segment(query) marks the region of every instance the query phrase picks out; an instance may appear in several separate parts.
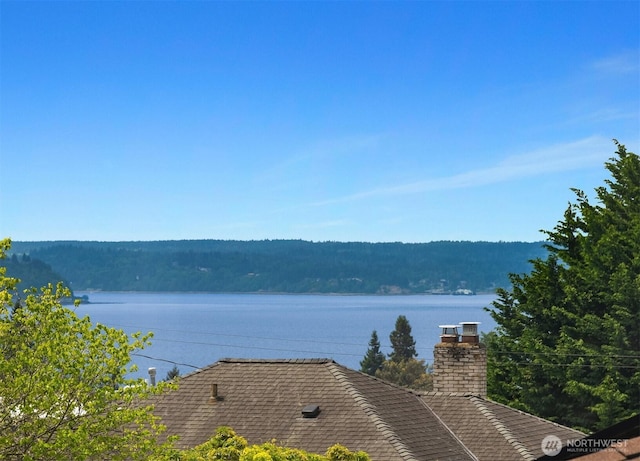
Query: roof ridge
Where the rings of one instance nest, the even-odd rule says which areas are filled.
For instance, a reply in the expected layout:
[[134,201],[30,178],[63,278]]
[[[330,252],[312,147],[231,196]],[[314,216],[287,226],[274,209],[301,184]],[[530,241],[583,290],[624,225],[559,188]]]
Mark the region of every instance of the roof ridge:
[[200,373],[208,370],[217,366],[218,366],[219,362],[217,360],[216,362],[209,364],[191,371],[183,375],[179,376],[179,379],[183,379]]
[[441,397],[439,396],[453,397],[466,397],[464,398],[473,397],[477,397],[478,394],[466,392],[454,392],[434,391],[419,391],[420,396],[434,396]]
[[282,363],[301,364],[315,364],[334,363],[335,361],[330,358],[221,358],[215,363],[262,363],[266,364],[273,363],[284,364]]
[[288,363],[293,364],[316,364],[335,363],[334,359],[328,358],[277,358],[273,359],[263,358],[264,359],[256,358],[230,358],[221,358],[214,362],[189,372],[179,377],[182,379],[206,371],[223,363],[260,363],[267,364],[271,363],[284,364]]
[[351,382],[344,372],[341,365],[334,362],[328,364],[329,370],[339,383],[343,385],[345,389],[351,396],[358,405],[362,408],[365,413],[374,423],[376,427],[384,436],[388,441],[397,451],[400,456],[406,461],[418,461],[411,451],[406,445],[395,433],[387,422],[382,419],[378,413],[376,408]]
[[457,435],[440,417],[428,404],[424,399],[420,396],[419,400],[421,403],[449,433],[460,445],[469,455],[473,460],[478,461],[477,457],[463,442]]
[[528,450],[511,432],[493,412],[484,404],[485,400],[479,397],[473,396],[468,397],[477,407],[482,415],[486,417],[500,434],[504,437],[507,442],[513,446],[520,455],[528,461],[535,461],[536,458]]
[[[467,453],[470,457],[476,461],[478,461],[478,457],[471,451],[451,428],[440,417],[429,405],[426,400],[421,397],[428,394],[435,395],[441,395],[445,393],[441,392],[436,392],[428,391],[428,392],[420,394],[418,399],[422,405],[424,407],[429,411],[440,425],[445,428],[448,433],[454,438]],[[457,392],[451,392],[446,395],[452,395],[456,396],[463,393]]]
[[500,406],[509,410],[517,412],[523,415],[534,418],[542,422],[556,426],[561,427],[565,429],[571,430],[586,436],[589,435],[570,427],[557,423],[527,412],[493,400],[486,398],[475,396],[473,396],[489,403]]
[[359,370],[352,369],[343,365],[336,363],[338,365],[343,368],[348,370],[348,371],[362,375],[369,379],[385,384],[386,386],[394,388],[419,397],[421,396],[421,391],[419,390],[412,389],[408,387],[385,380],[374,375],[370,375],[366,373]]

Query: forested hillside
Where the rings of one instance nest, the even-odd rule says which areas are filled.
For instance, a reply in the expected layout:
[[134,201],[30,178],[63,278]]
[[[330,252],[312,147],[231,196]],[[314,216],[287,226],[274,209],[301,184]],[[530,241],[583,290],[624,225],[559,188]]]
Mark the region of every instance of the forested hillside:
[[15,253],[4,261],[0,261],[0,265],[6,267],[8,276],[19,279],[20,283],[16,286],[19,292],[32,287],[40,288],[46,286],[50,283],[54,284],[60,281],[65,282],[65,278],[53,270],[51,266],[38,259],[33,259],[27,254],[23,254],[19,257]]
[[475,291],[491,291],[498,287],[509,287],[508,273],[523,273],[530,270],[529,261],[546,253],[541,243],[503,242],[434,242],[421,244],[312,242],[296,240],[232,241],[212,240],[188,240],[182,241],[126,242],[14,242],[12,252],[44,261],[65,278],[74,290],[240,292],[341,293],[398,294],[402,293],[451,292],[463,288]]

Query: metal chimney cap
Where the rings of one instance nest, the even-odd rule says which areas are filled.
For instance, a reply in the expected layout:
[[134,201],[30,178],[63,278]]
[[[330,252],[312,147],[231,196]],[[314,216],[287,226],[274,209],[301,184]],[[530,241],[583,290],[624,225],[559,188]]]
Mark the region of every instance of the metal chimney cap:
[[439,328],[456,328],[459,326],[457,325],[439,325]]
[[462,342],[470,344],[478,344],[479,342],[478,325],[482,322],[460,322],[463,330],[462,335]]
[[148,368],[148,374],[152,376],[155,376],[156,374],[156,369],[155,367],[152,367]]

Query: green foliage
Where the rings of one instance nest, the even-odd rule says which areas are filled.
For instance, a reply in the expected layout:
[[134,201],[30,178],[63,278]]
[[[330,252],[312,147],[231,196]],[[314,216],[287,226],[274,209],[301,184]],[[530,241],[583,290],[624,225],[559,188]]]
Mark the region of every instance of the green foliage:
[[393,351],[389,354],[390,360],[385,360],[384,354],[380,350],[380,345],[376,330],[373,331],[369,344],[369,348],[364,358],[360,363],[362,372],[372,375],[389,382],[405,387],[417,390],[432,390],[432,377],[424,360],[416,360],[415,342],[411,334],[411,327],[406,317],[401,315],[396,319],[395,328],[390,334],[390,338]]
[[378,370],[385,361],[385,357],[380,348],[380,344],[376,330],[373,330],[369,343],[369,347],[364,358],[360,363],[362,372],[374,376]]
[[415,348],[415,341],[411,333],[411,327],[407,319],[404,315],[399,315],[395,324],[395,329],[391,332],[390,337],[392,351],[389,355],[390,360],[396,362],[400,362],[414,358],[418,355]]
[[165,378],[165,381],[172,381],[177,380],[180,376],[180,371],[178,367],[174,364],[173,368],[167,372],[167,374]]
[[368,461],[369,459],[368,455],[361,451],[355,452],[351,452],[343,446],[339,445],[334,445],[327,450],[326,455],[328,461]]
[[512,290],[498,290],[498,298],[493,304],[492,315],[498,325],[496,332],[485,337],[488,348],[488,390],[491,397],[549,419],[588,430],[603,428],[640,411],[640,237],[640,158],[616,142],[618,149],[615,157],[604,165],[611,175],[603,187],[595,189],[599,204],[592,204],[582,191],[574,190],[577,202],[569,204],[563,218],[552,231],[547,231],[549,256],[545,259],[535,259],[531,273],[521,275],[511,274]]
[[508,287],[507,273],[530,270],[529,260],[547,253],[541,243],[435,242],[421,244],[341,242],[309,242],[296,240],[240,241],[194,240],[154,242],[15,242],[14,252],[28,254],[49,264],[69,281],[76,291],[94,289],[109,291],[159,291],[334,293],[424,293],[432,290],[450,292],[463,286],[476,291],[493,291],[497,286]]
[[[156,441],[163,429],[149,408],[140,406],[139,401],[161,391],[163,386],[151,388],[140,381],[126,379],[130,353],[148,344],[149,337],[136,334],[130,339],[124,332],[101,325],[93,325],[88,317],[78,318],[73,310],[63,306],[60,300],[69,296],[69,291],[60,284],[55,287],[50,284],[40,290],[30,289],[22,302],[15,302],[17,280],[6,276],[6,268],[0,266],[0,459],[34,461],[111,459],[116,460],[143,460],[165,448]],[[0,258],[10,247],[10,239],[0,241]]]
[[247,440],[236,434],[230,427],[222,426],[217,429],[213,437],[206,442],[194,448],[180,451],[176,450],[168,451],[162,455],[155,457],[152,461],[370,461],[368,455],[361,451],[353,452],[340,445],[335,445],[329,448],[324,456],[307,452],[303,450],[279,446],[273,441],[258,445],[248,445]]
[[432,375],[430,374],[424,360],[418,360],[414,358],[397,361],[390,360],[385,362],[376,373],[375,376],[379,378],[398,385],[412,389],[417,390],[429,391],[433,389],[433,384]]

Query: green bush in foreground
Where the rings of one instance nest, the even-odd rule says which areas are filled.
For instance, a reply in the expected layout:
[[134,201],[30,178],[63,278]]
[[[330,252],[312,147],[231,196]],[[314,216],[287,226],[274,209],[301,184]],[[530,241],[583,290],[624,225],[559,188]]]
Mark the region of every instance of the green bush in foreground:
[[370,461],[369,455],[361,451],[353,452],[338,444],[328,448],[325,455],[314,454],[301,450],[279,446],[273,441],[258,445],[249,446],[246,439],[238,435],[230,427],[222,426],[217,429],[215,435],[208,441],[194,448],[181,451],[175,450],[154,461],[285,461]]

